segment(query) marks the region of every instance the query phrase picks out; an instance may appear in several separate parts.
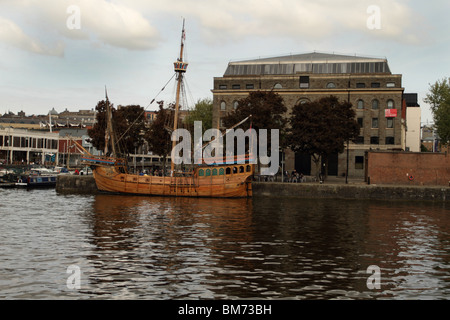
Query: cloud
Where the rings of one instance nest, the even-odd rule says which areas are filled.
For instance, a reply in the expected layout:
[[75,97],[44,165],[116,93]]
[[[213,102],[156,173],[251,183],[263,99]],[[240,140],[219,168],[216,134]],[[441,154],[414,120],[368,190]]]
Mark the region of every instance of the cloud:
[[58,56],[62,56],[64,51],[64,46],[62,43],[58,43],[56,47],[52,48],[47,47],[37,40],[25,34],[23,30],[16,24],[12,21],[0,17],[0,41],[7,44],[29,52],[45,55]]
[[[254,37],[265,39],[269,37],[284,38],[297,41],[317,41],[333,39],[339,36],[353,35],[417,45],[427,37],[424,30],[420,30],[415,22],[422,17],[411,9],[408,0],[315,0],[241,0],[237,1],[221,0],[117,0],[113,1],[99,0],[1,0],[0,5],[19,12],[14,15],[14,19],[2,19],[3,25],[0,40],[28,51],[44,54],[60,54],[64,47],[60,44],[55,48],[46,48],[38,38],[56,34],[58,42],[72,40],[89,41],[96,44],[102,43],[110,46],[134,50],[149,50],[157,47],[161,40],[159,32],[152,24],[164,22],[164,26],[173,18],[186,17],[188,22],[199,26],[207,43],[220,43],[244,40]],[[381,26],[375,29],[367,28],[367,22],[372,16],[367,10],[372,5],[379,7]],[[79,8],[79,16],[80,28],[67,28],[67,20],[72,18],[72,14],[66,11],[71,5]],[[46,31],[43,36],[36,31],[28,30],[34,36],[28,36],[18,27],[27,24],[34,24],[36,30]],[[17,35],[14,39],[8,33]]]
[[[144,10],[159,11],[194,19],[198,22],[204,35],[208,41],[219,42],[226,40],[237,40],[255,36],[262,37],[280,37],[293,39],[318,40],[329,38],[338,34],[349,33],[379,37],[392,40],[413,43],[419,42],[414,22],[420,15],[414,13],[408,5],[409,0],[314,0],[241,0],[237,1],[219,0],[180,0],[162,1],[134,0],[129,4]],[[372,4],[380,8],[381,27],[375,30],[367,28],[367,21],[372,15],[366,11]]]
[[[159,40],[158,31],[137,11],[129,8],[124,4],[119,4],[100,0],[96,1],[88,0],[73,1],[79,5],[81,15],[80,22],[80,31],[89,33],[93,37],[109,45],[134,50],[145,50],[155,48]],[[71,32],[64,30],[65,36],[70,36]]]
[[[37,39],[42,38],[55,37],[59,40],[88,40],[96,43],[100,42],[110,46],[123,48],[131,50],[148,50],[156,47],[159,40],[158,32],[138,11],[131,9],[124,4],[109,2],[105,0],[73,0],[69,1],[41,0],[18,0],[14,1],[2,0],[0,6],[6,7],[14,18],[10,19],[2,18],[1,41],[28,51],[44,54],[53,54],[52,50],[44,48]],[[20,23],[27,26],[31,32],[35,34],[34,38],[25,35],[19,26]],[[60,54],[63,46],[59,45],[56,51]],[[20,11],[20,16],[16,15]]]

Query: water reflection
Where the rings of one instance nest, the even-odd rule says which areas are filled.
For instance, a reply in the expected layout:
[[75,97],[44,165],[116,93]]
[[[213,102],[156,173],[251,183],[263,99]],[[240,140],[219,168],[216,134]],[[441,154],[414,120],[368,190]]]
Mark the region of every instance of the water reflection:
[[[0,237],[2,256],[0,263],[0,298],[43,299],[61,298],[88,299],[242,299],[246,298],[319,299],[447,299],[450,289],[450,220],[448,204],[333,200],[315,200],[260,198],[246,199],[209,199],[138,197],[104,195],[90,196],[59,195],[50,191],[34,191],[2,190]],[[81,290],[68,290],[66,268],[71,265],[80,266],[82,273]],[[367,286],[367,266],[376,265],[381,268],[381,290],[370,290]],[[21,200],[26,197],[29,205],[25,206]]]
[[[397,203],[381,204],[377,202],[275,199],[213,199],[122,197],[102,195],[96,196],[92,210],[92,236],[90,240],[95,247],[90,259],[96,269],[92,278],[91,287],[102,287],[102,280],[110,281],[113,287],[123,280],[128,294],[164,298],[308,298],[384,298],[418,296],[431,297],[448,291],[448,285],[440,278],[448,273],[448,212],[445,208],[428,204],[412,207],[408,204]],[[367,288],[367,268],[371,265],[378,265],[382,271],[382,290],[372,291]]]

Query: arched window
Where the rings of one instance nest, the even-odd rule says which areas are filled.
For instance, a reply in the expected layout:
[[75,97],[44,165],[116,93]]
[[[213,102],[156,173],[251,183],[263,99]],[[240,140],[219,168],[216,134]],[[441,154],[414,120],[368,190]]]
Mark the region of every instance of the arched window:
[[251,172],[251,166],[249,165],[247,165],[246,170],[247,172]]
[[310,102],[307,98],[300,98],[297,103],[298,104],[304,104]]
[[206,176],[211,176],[211,171],[212,170],[208,169],[206,171]]
[[387,101],[387,108],[389,109],[393,109],[395,105],[394,106],[394,101],[390,99],[390,100]]
[[336,88],[336,87],[335,83],[331,82],[329,83],[328,83],[326,87],[329,89],[331,89]]
[[357,105],[357,109],[364,109],[364,101],[360,99],[359,101],[358,99]]
[[219,175],[224,175],[224,169],[222,168],[220,168],[219,173]]
[[238,106],[238,101],[234,101],[233,103],[233,107],[235,111],[236,110]]
[[244,172],[244,168],[245,167],[241,166],[239,168],[239,173],[243,173]]
[[379,109],[379,101],[375,99],[372,101],[372,109],[376,110]]
[[283,88],[281,84],[280,83],[276,83],[274,86],[274,89],[282,89]]
[[204,176],[204,170],[200,169],[202,170],[199,170],[199,176]]
[[212,171],[212,175],[215,176],[219,175],[218,174],[218,171],[215,167]]
[[226,168],[226,173],[227,175],[231,174],[231,168],[229,167]]
[[226,104],[223,100],[220,105],[220,109],[222,110],[226,110]]

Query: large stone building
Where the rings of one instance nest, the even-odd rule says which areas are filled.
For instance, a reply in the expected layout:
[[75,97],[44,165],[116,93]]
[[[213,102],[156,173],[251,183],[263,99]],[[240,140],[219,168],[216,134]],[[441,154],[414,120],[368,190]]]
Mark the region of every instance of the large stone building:
[[[404,125],[401,112],[403,99],[402,74],[392,74],[386,59],[318,53],[311,53],[242,61],[230,62],[223,76],[214,78],[213,101],[213,127],[222,127],[221,118],[236,108],[238,100],[246,97],[251,91],[264,90],[272,90],[282,96],[288,111],[286,115],[288,117],[292,109],[296,104],[319,99],[333,94],[342,101],[349,101],[353,104],[361,131],[356,143],[351,143],[349,147],[348,170],[350,177],[364,177],[365,167],[365,152],[370,149],[379,150],[389,150],[402,149],[404,145]],[[287,152],[285,166],[286,170],[296,170],[305,174],[314,174],[309,156]],[[343,176],[347,171],[347,151],[339,155],[332,156],[330,160],[328,174]]]

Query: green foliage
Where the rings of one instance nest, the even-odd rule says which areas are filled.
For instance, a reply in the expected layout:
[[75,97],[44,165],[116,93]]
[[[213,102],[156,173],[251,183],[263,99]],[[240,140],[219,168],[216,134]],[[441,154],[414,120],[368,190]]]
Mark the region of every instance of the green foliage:
[[213,104],[212,100],[208,98],[204,98],[206,99],[198,100],[194,108],[189,113],[185,120],[186,125],[190,128],[194,128],[194,121],[202,121],[202,133],[211,128],[212,128],[212,124]]
[[441,140],[441,144],[448,145],[450,141],[450,79],[445,78],[438,81],[432,85],[430,85],[429,92],[424,100],[425,102],[430,104],[433,115],[435,125],[437,133]]

